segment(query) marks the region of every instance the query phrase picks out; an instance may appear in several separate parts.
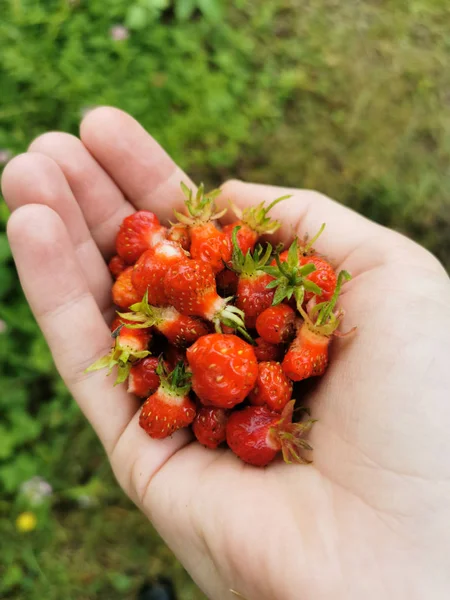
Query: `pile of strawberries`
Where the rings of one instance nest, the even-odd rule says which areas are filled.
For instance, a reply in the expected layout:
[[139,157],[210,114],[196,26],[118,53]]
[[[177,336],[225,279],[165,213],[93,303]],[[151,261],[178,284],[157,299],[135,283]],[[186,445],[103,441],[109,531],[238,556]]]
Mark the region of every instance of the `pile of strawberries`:
[[199,442],[210,449],[225,444],[245,462],[259,466],[267,465],[281,451],[286,462],[307,462],[301,451],[312,449],[304,437],[315,421],[294,422],[293,383],[324,373],[328,362],[328,346],[339,325],[343,313],[335,308],[342,284],[351,277],[345,270],[337,274],[330,263],[312,248],[324,225],[311,241],[295,239],[287,250],[261,241],[260,236],[274,233],[281,225],[268,217],[269,210],[287,197],[275,199],[268,207],[263,203],[242,211],[232,205],[237,221],[220,229],[217,221],[227,211],[216,212],[215,200],[219,191],[205,193],[202,185],[195,195],[184,184],[186,214],[174,213],[178,221],[166,229],[152,212],[138,211],[123,221],[116,239],[117,254],[108,264],[115,280],[112,290],[113,301],[119,310],[111,327],[113,342],[112,350],[87,370],[118,367],[116,383],[127,382],[129,392],[143,399],[139,424],[153,438],[165,438],[181,428],[190,427]]

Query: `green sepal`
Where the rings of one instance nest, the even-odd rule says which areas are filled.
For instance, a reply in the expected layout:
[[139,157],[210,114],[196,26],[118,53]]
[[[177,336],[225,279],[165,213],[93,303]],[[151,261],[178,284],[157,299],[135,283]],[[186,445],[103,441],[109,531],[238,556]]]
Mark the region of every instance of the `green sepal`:
[[216,206],[214,201],[222,191],[218,189],[205,193],[203,182],[199,187],[196,194],[182,182],[181,187],[186,199],[185,204],[188,214],[187,216],[175,210],[174,213],[179,222],[183,223],[189,226],[193,226],[197,223],[206,222],[221,218],[227,212],[226,208],[216,213]]
[[254,275],[259,271],[265,272],[264,268],[271,257],[272,253],[272,247],[270,243],[268,243],[265,249],[259,243],[253,253],[249,250],[245,256],[239,246],[237,236],[240,226],[233,227],[232,236],[232,258],[231,256],[232,269],[234,272],[248,276]]
[[184,396],[188,394],[191,389],[191,380],[192,374],[186,371],[186,366],[183,361],[179,361],[171,372],[169,372],[161,355],[156,371],[160,378],[160,384],[166,393],[177,396]]

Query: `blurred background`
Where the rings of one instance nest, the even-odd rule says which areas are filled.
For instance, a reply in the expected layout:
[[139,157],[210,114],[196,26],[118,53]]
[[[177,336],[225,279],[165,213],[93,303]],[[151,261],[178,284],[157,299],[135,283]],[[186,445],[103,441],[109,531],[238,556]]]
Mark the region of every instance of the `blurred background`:
[[[443,0],[108,0],[0,0],[0,164],[4,165],[42,131],[58,129],[77,134],[80,118],[92,107],[107,103],[131,112],[195,179],[214,186],[231,177],[283,185],[315,188],[424,244],[450,267],[450,4]],[[52,359],[21,294],[4,231],[8,212],[0,200],[0,597],[31,600],[134,599],[145,581],[163,575],[174,579],[180,600],[196,600],[204,598],[151,527],[123,495],[112,476],[102,450],[54,370]]]

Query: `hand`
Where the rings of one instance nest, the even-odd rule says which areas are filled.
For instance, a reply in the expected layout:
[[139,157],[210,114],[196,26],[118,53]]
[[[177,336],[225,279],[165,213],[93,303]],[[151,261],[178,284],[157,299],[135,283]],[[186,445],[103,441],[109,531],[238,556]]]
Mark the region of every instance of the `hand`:
[[193,185],[160,147],[132,118],[114,108],[97,108],[81,124],[81,140],[63,133],[49,133],[33,141],[29,152],[12,160],[5,169],[2,186],[12,213],[7,231],[24,291],[51,348],[58,370],[100,437],[120,485],[149,518],[208,597],[219,600],[236,597],[229,589],[235,589],[248,600],[295,600],[448,599],[450,595],[450,369],[448,365],[450,332],[450,282],[442,266],[425,250],[400,235],[371,222],[318,193],[228,181],[223,187],[222,202],[230,199],[242,206],[292,193],[293,198],[275,207],[272,216],[285,222],[278,237],[286,242],[295,234],[314,233],[325,220],[328,226],[316,247],[354,275],[342,294],[341,305],[346,311],[343,329],[359,326],[353,339],[333,341],[330,367],[309,398],[313,416],[318,419],[310,439],[315,449],[313,466],[275,464],[263,470],[244,465],[228,451],[204,450],[185,430],[164,441],[152,440],[138,427],[138,402],[102,372],[85,374],[85,368],[110,349],[110,333],[105,321],[111,318],[110,278],[105,261],[113,252],[115,234],[122,219],[136,209],[150,209],[166,220],[182,205],[181,180]]

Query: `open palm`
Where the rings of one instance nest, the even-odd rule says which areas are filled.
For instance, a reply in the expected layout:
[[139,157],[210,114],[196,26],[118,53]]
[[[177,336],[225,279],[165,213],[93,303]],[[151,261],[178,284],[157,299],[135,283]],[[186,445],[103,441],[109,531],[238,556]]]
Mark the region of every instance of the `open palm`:
[[328,228],[316,247],[354,275],[340,298],[347,315],[344,329],[357,324],[359,333],[351,339],[333,342],[328,373],[307,393],[313,416],[319,420],[310,437],[315,450],[312,466],[287,466],[279,462],[263,470],[244,465],[227,450],[209,451],[198,445],[183,431],[164,441],[152,440],[138,427],[138,402],[100,372],[85,374],[84,369],[110,348],[110,334],[105,320],[111,319],[110,277],[105,262],[113,252],[115,234],[122,219],[136,209],[150,209],[166,220],[182,202],[179,181],[191,183],[152,138],[130,116],[110,107],[92,111],[81,125],[81,140],[63,133],[49,133],[34,141],[29,152],[12,160],[5,170],[1,187],[13,213],[7,229],[24,291],[52,350],[59,371],[104,444],[119,483],[152,522],[210,599],[235,598],[232,588],[249,600],[436,599],[450,598],[450,370],[447,365],[450,334],[450,282],[441,265],[429,253],[402,236],[373,223],[315,192],[274,188],[232,181],[223,185],[222,202],[231,200],[242,206],[290,193],[294,196],[273,209],[273,216],[285,222],[278,236],[286,242],[295,234],[314,233],[325,220]]

